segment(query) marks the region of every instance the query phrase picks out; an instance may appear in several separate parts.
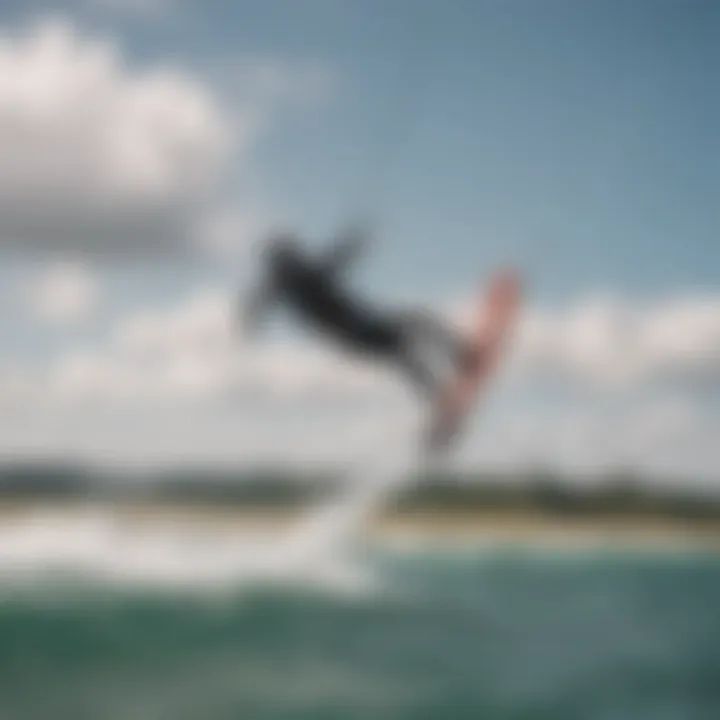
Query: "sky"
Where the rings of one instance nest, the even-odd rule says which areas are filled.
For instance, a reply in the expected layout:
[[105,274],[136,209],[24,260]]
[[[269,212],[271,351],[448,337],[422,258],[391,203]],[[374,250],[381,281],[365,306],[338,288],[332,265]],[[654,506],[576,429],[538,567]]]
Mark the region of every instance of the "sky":
[[257,343],[242,342],[232,324],[238,301],[255,272],[253,249],[269,229],[290,228],[315,246],[355,219],[372,220],[373,240],[351,277],[352,286],[381,305],[419,304],[462,326],[477,288],[500,264],[519,266],[527,286],[524,312],[505,364],[458,449],[457,462],[480,468],[548,467],[576,479],[627,469],[674,481],[720,488],[720,244],[716,237],[720,185],[719,124],[720,6],[709,0],[575,3],[568,0],[415,0],[253,0],[68,0],[63,3],[15,0],[0,7],[0,452],[4,458],[71,456],[124,465],[195,462],[242,464],[262,460],[347,462],[381,423],[408,423],[408,438],[416,432],[418,404],[390,368],[367,366],[341,356],[281,317]]

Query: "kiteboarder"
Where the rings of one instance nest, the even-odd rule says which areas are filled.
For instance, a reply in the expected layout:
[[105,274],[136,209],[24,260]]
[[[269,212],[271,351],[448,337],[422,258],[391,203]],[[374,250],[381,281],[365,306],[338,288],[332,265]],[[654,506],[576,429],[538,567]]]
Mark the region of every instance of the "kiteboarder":
[[[281,304],[293,311],[298,318],[351,352],[384,360],[396,366],[437,412],[428,439],[430,445],[437,449],[447,444],[457,428],[462,412],[467,409],[467,398],[491,368],[501,332],[506,324],[507,307],[499,313],[515,296],[513,279],[507,275],[493,283],[495,303],[490,303],[489,322],[485,322],[482,331],[467,338],[436,317],[423,311],[387,310],[373,306],[352,294],[344,281],[347,268],[366,244],[367,235],[356,229],[342,235],[325,251],[317,253],[308,252],[296,236],[286,233],[274,234],[264,245],[261,258],[263,267],[262,278],[242,308],[245,333],[255,333],[263,316],[272,305]],[[450,374],[439,373],[432,360],[437,356],[443,357],[452,367]]]

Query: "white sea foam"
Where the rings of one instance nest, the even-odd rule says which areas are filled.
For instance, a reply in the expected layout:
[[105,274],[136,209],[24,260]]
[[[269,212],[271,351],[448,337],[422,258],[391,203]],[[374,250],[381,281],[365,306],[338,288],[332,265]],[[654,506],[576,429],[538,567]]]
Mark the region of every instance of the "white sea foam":
[[353,592],[369,589],[370,577],[345,554],[299,553],[293,532],[198,528],[194,523],[155,520],[141,525],[124,523],[112,510],[95,507],[80,512],[58,509],[28,514],[5,522],[0,530],[0,572],[6,583],[52,576],[79,576],[110,583],[125,583],[167,587],[201,588],[261,584],[306,584]]
[[156,518],[144,523],[127,523],[109,506],[87,506],[84,510],[55,508],[9,518],[0,529],[0,574],[17,579],[51,573],[83,574],[110,582],[126,582],[170,586],[201,587],[246,584],[294,584],[330,587],[340,591],[356,592],[373,589],[373,568],[360,562],[354,552],[359,531],[365,519],[389,497],[405,479],[415,463],[412,434],[404,424],[391,430],[381,426],[367,437],[365,456],[359,459],[342,496],[309,511],[294,527],[257,532],[225,525],[210,527],[196,523]]

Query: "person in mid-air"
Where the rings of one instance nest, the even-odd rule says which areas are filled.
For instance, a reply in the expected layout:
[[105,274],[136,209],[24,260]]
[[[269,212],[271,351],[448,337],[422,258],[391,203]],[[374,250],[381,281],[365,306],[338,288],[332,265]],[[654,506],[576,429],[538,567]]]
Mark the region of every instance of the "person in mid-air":
[[344,282],[344,274],[352,260],[357,257],[366,239],[364,233],[353,231],[343,236],[323,252],[312,254],[304,249],[298,239],[289,234],[275,234],[265,243],[262,253],[264,276],[243,307],[245,333],[254,333],[264,313],[273,305],[280,303],[291,310],[302,320],[347,350],[384,360],[394,365],[434,407],[439,402],[446,387],[448,374],[441,377],[435,368],[434,360],[440,355],[449,360],[455,375],[470,372],[481,372],[485,354],[483,344],[466,338],[435,317],[421,311],[394,311],[373,307],[350,293]]

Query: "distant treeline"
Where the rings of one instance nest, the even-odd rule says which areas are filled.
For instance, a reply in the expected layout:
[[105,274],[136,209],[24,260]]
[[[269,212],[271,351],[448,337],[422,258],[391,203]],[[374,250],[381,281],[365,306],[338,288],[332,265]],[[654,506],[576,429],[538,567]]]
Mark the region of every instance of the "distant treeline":
[[0,501],[18,499],[58,501],[74,501],[78,499],[141,499],[146,502],[158,502],[171,501],[277,507],[296,507],[312,502],[338,489],[338,482],[331,477],[305,476],[297,472],[260,469],[227,472],[202,469],[176,469],[142,473],[111,473],[82,466],[45,463],[16,463],[11,465],[0,466]]
[[651,481],[642,481],[628,476],[609,477],[591,484],[572,483],[546,475],[537,475],[523,478],[482,477],[478,478],[421,478],[393,501],[392,509],[398,512],[421,512],[434,510],[456,513],[487,511],[497,514],[521,511],[559,517],[636,517],[641,516],[696,520],[709,520],[720,522],[720,497],[688,493],[675,488],[653,486]]
[[[701,494],[681,489],[679,483],[671,487],[629,475],[618,474],[590,483],[570,482],[546,473],[537,472],[522,476],[478,475],[416,476],[409,479],[399,494],[388,500],[388,510],[397,513],[439,512],[448,513],[492,512],[496,514],[522,511],[557,516],[643,516],[720,522],[720,494]],[[248,507],[254,509],[296,509],[343,489],[342,475],[310,473],[265,468],[222,472],[203,469],[177,469],[139,475],[109,474],[82,466],[54,463],[15,463],[0,467],[0,500],[44,500],[58,502],[97,498],[163,503],[170,502]]]

